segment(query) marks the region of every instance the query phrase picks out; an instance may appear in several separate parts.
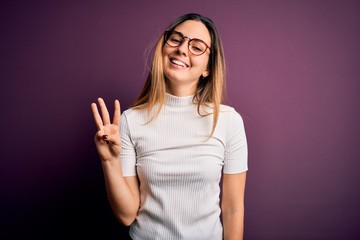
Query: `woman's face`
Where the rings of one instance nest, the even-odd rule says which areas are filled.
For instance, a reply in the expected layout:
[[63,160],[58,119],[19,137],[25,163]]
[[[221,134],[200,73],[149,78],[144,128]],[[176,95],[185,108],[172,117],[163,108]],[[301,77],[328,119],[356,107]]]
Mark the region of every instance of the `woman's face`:
[[211,38],[209,32],[206,27],[202,22],[191,20],[187,20],[177,26],[174,30],[181,33],[182,35],[186,37],[180,46],[174,47],[165,44],[162,51],[163,59],[164,73],[168,81],[168,88],[174,91],[174,88],[189,89],[185,94],[195,94],[197,83],[201,75],[205,77],[209,75],[208,63],[209,61],[210,49],[207,49],[202,55],[196,56],[189,52],[188,44],[189,38],[191,39],[195,38],[200,39],[205,42],[209,46],[211,46]]

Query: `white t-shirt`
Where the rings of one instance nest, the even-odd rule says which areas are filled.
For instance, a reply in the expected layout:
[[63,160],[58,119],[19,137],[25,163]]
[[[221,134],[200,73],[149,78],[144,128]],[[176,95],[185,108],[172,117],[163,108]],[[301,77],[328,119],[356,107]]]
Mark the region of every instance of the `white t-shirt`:
[[137,217],[130,228],[130,235],[134,240],[143,239],[167,240],[172,239],[201,240],[220,240],[223,236],[223,230],[220,218],[221,211],[220,204],[220,182],[222,174],[234,174],[243,172],[248,170],[247,159],[247,143],[242,117],[230,106],[221,105],[218,122],[213,136],[208,139],[212,127],[213,115],[200,116],[197,111],[197,104],[192,103],[193,96],[179,97],[167,94],[165,104],[157,118],[148,123],[147,110],[139,110],[129,109],[123,112],[121,119],[121,134],[122,142],[121,163],[124,176],[138,176],[140,183],[140,206]]

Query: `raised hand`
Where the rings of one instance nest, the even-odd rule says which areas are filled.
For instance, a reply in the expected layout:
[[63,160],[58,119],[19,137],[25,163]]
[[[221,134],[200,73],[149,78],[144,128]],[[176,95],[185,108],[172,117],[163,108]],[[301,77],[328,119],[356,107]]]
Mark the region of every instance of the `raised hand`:
[[120,104],[118,100],[115,100],[115,106],[113,120],[111,124],[110,116],[104,101],[102,98],[98,98],[98,102],[101,112],[101,117],[96,103],[92,103],[91,106],[95,122],[98,130],[95,135],[94,139],[98,153],[102,161],[106,161],[117,160],[120,154],[121,148],[121,140],[119,131],[120,127]]

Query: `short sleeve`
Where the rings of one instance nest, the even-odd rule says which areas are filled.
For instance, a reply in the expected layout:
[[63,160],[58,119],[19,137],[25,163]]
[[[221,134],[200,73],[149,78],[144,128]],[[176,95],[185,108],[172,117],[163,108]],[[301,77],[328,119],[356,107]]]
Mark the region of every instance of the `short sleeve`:
[[136,176],[136,153],[134,145],[132,139],[131,141],[131,136],[128,123],[125,112],[121,115],[120,130],[122,146],[122,150],[120,156],[121,164],[122,168],[123,176]]
[[225,152],[224,166],[223,171],[226,174],[233,174],[240,173],[244,172],[248,170],[248,153],[247,142],[243,120],[239,113],[238,114],[235,110],[230,113],[227,137],[226,141]]

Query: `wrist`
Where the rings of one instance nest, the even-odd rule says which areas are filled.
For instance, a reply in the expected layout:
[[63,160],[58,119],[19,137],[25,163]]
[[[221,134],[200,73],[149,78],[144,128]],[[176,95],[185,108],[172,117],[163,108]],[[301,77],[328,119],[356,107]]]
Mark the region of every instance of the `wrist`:
[[113,168],[117,168],[121,167],[120,159],[117,157],[111,157],[113,158],[103,159],[102,158],[101,164],[103,168],[109,168],[109,169]]

